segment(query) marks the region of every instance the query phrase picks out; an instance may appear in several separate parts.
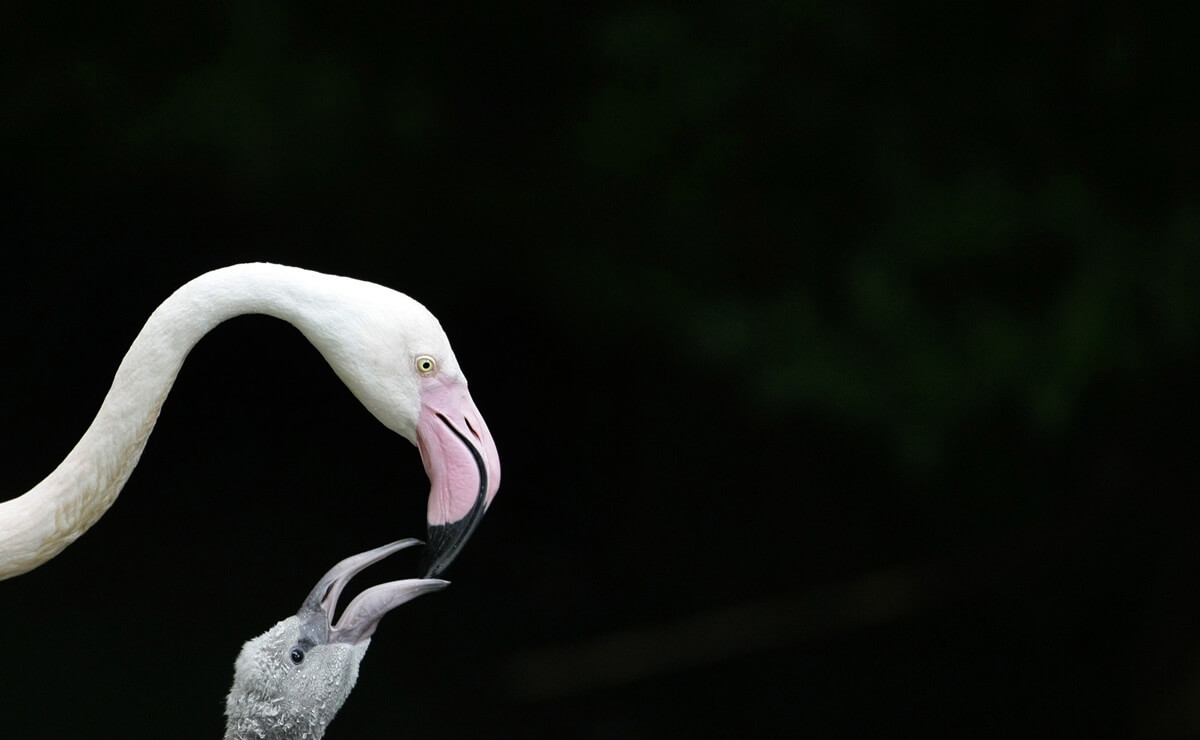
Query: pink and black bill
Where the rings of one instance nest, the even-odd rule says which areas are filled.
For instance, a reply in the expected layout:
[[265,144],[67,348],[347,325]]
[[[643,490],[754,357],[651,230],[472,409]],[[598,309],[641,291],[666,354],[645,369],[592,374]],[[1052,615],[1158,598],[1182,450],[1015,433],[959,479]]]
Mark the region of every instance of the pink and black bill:
[[417,431],[418,445],[431,485],[427,514],[428,544],[422,559],[422,568],[428,578],[443,572],[457,556],[482,519],[499,486],[500,472],[498,453],[489,431],[464,384],[438,382],[422,389],[422,405]]

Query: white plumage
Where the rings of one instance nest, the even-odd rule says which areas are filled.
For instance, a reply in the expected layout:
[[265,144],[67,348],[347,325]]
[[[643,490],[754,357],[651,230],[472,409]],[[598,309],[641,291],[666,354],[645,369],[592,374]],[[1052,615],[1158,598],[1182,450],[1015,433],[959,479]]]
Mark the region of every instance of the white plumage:
[[243,264],[208,272],[181,287],[155,310],[127,352],[96,418],[70,453],[54,471],[23,496],[0,503],[0,580],[24,573],[49,560],[91,527],[113,503],[136,465],[174,381],[191,348],[217,324],[240,314],[263,313],[291,322],[318,349],[345,384],[378,420],[419,447],[433,484],[428,505],[433,574],[445,567],[470,535],[495,494],[499,481],[499,462],[494,443],[466,388],[466,381],[438,320],[419,303],[400,293],[373,283],[272,264]]

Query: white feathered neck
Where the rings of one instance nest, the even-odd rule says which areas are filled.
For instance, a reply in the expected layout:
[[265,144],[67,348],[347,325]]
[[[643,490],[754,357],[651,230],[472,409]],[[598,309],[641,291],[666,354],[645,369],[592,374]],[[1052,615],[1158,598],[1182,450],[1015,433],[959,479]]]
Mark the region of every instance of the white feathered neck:
[[413,352],[440,353],[445,359],[441,371],[459,375],[448,341],[435,318],[417,302],[397,292],[372,283],[273,264],[243,264],[208,272],[181,287],[154,311],[124,356],[99,412],[79,442],[54,471],[23,496],[0,503],[0,580],[24,573],[54,557],[87,530],[107,511],[125,484],[138,461],[174,381],[191,348],[216,325],[235,316],[254,313],[270,315],[292,323],[318,348],[339,376],[371,412],[387,426],[413,442],[419,397],[415,377],[396,369],[409,366]]

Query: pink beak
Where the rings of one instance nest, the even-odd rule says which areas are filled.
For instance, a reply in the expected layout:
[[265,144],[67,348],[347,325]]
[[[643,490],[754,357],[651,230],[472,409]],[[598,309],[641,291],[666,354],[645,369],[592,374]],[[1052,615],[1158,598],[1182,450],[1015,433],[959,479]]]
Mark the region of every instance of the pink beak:
[[427,511],[428,545],[425,555],[426,577],[438,575],[453,561],[480,521],[498,490],[501,475],[498,452],[490,434],[464,383],[437,381],[422,387],[421,408],[417,426],[418,447],[431,485]]

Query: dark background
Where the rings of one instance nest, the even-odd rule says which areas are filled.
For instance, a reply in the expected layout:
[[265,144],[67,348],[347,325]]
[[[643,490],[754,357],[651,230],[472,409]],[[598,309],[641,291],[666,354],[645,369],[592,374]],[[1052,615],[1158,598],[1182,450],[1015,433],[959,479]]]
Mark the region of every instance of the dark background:
[[[1200,516],[1195,459],[1200,317],[1200,140],[1190,110],[1196,95],[1195,17],[1106,3],[907,4],[903,11],[856,3],[334,5],[304,9],[254,0],[181,9],[148,2],[9,9],[0,25],[0,334],[6,495],[24,492],[53,468],[87,426],[127,345],[155,305],[186,279],[227,263],[267,259],[372,280],[414,295],[441,317],[501,451],[504,483],[489,516],[448,575],[455,585],[390,614],[377,634],[357,688],[327,737],[927,737],[1195,737],[1200,730]],[[223,700],[239,645],[293,611],[318,577],[343,556],[422,531],[426,482],[416,451],[372,420],[293,328],[250,316],[221,326],[192,352],[126,492],[93,530],[41,570],[0,584],[0,735],[6,738],[216,738],[223,729]],[[416,554],[404,553],[362,575],[360,586],[415,573]]]

